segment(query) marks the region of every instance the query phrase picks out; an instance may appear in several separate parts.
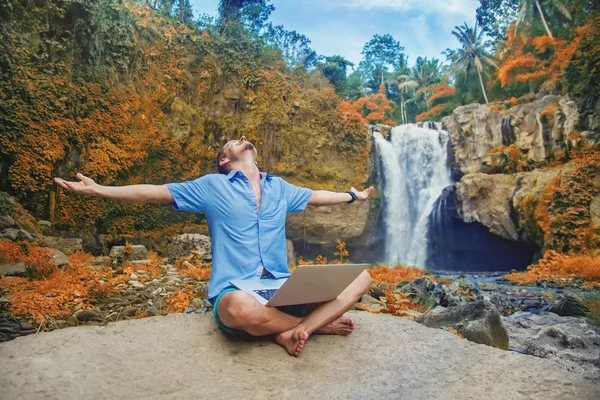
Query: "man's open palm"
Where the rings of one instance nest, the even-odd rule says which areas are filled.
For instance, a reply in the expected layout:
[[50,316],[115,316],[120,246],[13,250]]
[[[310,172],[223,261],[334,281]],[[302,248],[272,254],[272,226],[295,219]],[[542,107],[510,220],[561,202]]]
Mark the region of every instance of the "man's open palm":
[[370,186],[370,187],[360,192],[355,189],[357,188],[352,187],[351,190],[356,194],[357,198],[357,200],[366,200],[369,196],[373,190],[373,186]]
[[54,180],[58,185],[67,190],[83,194],[92,195],[96,194],[96,189],[98,185],[90,178],[86,177],[80,173],[76,173],[76,177],[81,180],[78,182],[67,181],[63,179],[59,178],[54,178]]

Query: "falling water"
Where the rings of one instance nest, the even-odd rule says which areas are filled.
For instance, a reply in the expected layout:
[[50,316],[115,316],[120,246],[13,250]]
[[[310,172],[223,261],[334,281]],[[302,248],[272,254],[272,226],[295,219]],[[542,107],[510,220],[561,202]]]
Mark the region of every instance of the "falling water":
[[384,182],[386,245],[386,261],[391,264],[399,263],[425,268],[427,260],[427,236],[429,215],[436,200],[446,186],[451,185],[450,171],[448,165],[447,155],[448,133],[442,130],[440,124],[431,124],[422,128],[411,123],[393,128],[388,141],[378,132],[374,132],[374,138],[383,168]]

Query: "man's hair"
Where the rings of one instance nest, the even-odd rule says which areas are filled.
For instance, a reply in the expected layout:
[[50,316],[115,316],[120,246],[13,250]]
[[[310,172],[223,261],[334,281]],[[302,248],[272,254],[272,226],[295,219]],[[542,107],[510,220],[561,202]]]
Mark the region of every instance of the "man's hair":
[[224,166],[220,165],[220,161],[225,157],[224,147],[219,153],[216,160],[216,165],[218,173],[221,174],[227,175],[228,173]]

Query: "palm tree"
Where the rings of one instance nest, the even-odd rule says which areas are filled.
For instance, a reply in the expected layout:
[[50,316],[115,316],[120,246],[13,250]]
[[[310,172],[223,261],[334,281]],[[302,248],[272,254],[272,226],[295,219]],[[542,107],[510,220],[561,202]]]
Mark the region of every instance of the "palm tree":
[[406,100],[405,95],[408,94],[409,90],[417,88],[420,84],[415,80],[411,79],[411,76],[407,75],[401,75],[397,77],[400,82],[398,88],[400,91],[401,105],[401,109],[402,123],[404,124],[408,122],[406,111]]
[[[544,12],[539,0],[520,0],[520,5],[519,3],[520,11],[516,23],[517,26],[524,20],[527,15],[531,15],[533,12],[534,6],[537,8],[546,31],[549,37],[554,38],[548,26]],[[570,12],[564,3],[560,0],[549,0],[552,4],[556,10],[557,10],[568,19],[572,21],[572,17]]]
[[[418,87],[421,88],[426,87],[435,83],[439,81],[440,77],[440,71],[439,60],[435,58],[431,60],[424,58],[418,57],[414,66],[411,71],[412,80],[416,81],[418,83]],[[429,109],[428,102],[427,93],[423,93],[427,107]]]
[[462,27],[456,26],[452,33],[461,43],[462,48],[454,50],[449,50],[445,53],[453,65],[452,74],[459,70],[465,70],[466,74],[474,67],[477,72],[483,95],[487,104],[489,104],[486,91],[483,83],[482,74],[484,71],[484,63],[494,67],[499,68],[493,60],[493,56],[486,50],[486,46],[482,41],[483,31],[478,32],[478,27],[476,23],[473,29],[465,23]]

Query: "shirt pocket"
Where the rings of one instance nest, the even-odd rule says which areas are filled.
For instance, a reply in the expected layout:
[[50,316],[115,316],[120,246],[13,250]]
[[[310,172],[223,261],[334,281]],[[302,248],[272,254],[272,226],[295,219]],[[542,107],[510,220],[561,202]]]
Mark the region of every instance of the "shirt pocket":
[[286,200],[282,199],[274,202],[269,202],[261,214],[261,222],[267,225],[271,226],[284,225],[285,223],[287,204]]

